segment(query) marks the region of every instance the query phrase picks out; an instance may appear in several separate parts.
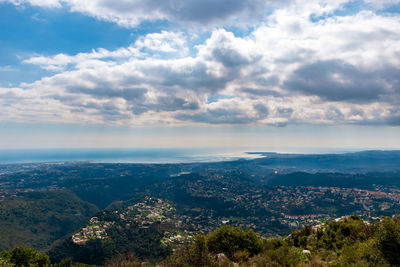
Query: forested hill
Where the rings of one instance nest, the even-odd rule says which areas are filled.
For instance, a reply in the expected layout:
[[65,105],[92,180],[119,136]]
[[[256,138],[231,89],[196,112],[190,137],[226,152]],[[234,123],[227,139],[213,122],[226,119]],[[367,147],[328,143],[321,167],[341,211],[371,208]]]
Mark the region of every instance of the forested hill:
[[[136,253],[158,260],[174,248],[161,246],[160,242],[172,237],[178,238],[203,233],[209,233],[225,224],[244,229],[251,229],[261,236],[268,237],[286,236],[293,230],[308,225],[314,225],[343,216],[354,214],[367,221],[400,214],[400,164],[398,151],[370,151],[337,155],[297,155],[264,153],[266,157],[252,160],[241,160],[225,162],[174,164],[139,164],[83,163],[30,166],[26,171],[23,164],[17,172],[17,165],[0,175],[0,249],[11,249],[17,245],[29,246],[44,251],[59,249],[57,253],[52,254],[52,259],[59,260],[69,255],[81,261],[87,253],[86,248],[102,255],[94,258],[102,262],[120,251],[127,252],[131,249]],[[158,199],[174,208],[174,212],[164,216],[170,220],[147,225],[143,228],[137,226],[138,221],[104,220],[99,214],[116,212],[125,216],[120,210],[143,202],[147,198]],[[72,237],[88,225],[101,227],[112,221],[112,226],[98,233],[111,238],[88,240],[89,246],[70,242]],[[90,223],[92,217],[98,217],[100,225]],[[143,253],[146,249],[158,253]],[[374,173],[367,170],[382,168]],[[59,244],[70,245],[67,249]],[[313,168],[320,164],[320,169]],[[365,170],[359,171],[363,165]]]
[[58,190],[59,191],[22,192],[8,198],[0,202],[0,250],[13,248],[17,245],[24,245],[39,249],[49,248],[52,243],[71,234],[89,219],[91,215],[99,210],[94,205],[81,200],[73,193],[68,191]]
[[[371,224],[355,216],[349,216],[327,223],[323,223],[313,227],[307,225],[301,229],[293,231],[289,236],[280,238],[263,238],[251,230],[245,230],[225,225],[206,235],[202,234],[196,235],[191,242],[182,245],[163,259],[144,259],[131,251],[112,256],[99,264],[110,267],[117,266],[148,266],[177,267],[192,266],[196,267],[215,266],[299,266],[303,267],[320,266],[358,266],[362,267],[383,266],[400,266],[400,217],[387,218]],[[38,253],[34,250],[18,247],[10,251],[4,251],[0,253],[0,263],[4,266],[36,266],[41,267],[48,266],[50,261],[47,255]],[[75,262],[69,257],[51,265],[55,267],[75,266],[83,267],[88,265]],[[98,255],[88,250],[84,250],[87,254],[81,256],[86,262],[99,260]]]

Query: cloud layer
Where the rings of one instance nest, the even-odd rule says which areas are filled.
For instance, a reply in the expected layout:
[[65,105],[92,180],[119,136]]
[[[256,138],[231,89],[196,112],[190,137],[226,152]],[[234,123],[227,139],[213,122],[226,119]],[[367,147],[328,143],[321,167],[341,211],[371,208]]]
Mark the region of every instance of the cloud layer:
[[157,21],[162,20],[180,24],[186,24],[209,26],[209,25],[236,24],[240,20],[241,24],[245,22],[254,22],[263,17],[265,11],[280,4],[291,1],[263,0],[205,0],[201,1],[195,0],[171,0],[167,1],[149,0],[116,1],[110,0],[93,0],[89,1],[71,0],[0,0],[0,2],[8,2],[17,5],[31,4],[29,5],[50,8],[66,8],[73,12],[79,12],[103,20],[113,22],[125,27],[133,27],[137,26],[144,21]]
[[[18,88],[0,88],[1,120],[11,120],[93,123],[117,125],[258,124],[283,126],[291,123],[400,125],[400,16],[395,13],[383,13],[370,8],[383,8],[384,2],[369,0],[368,8],[354,11],[339,16],[334,13],[344,10],[347,1],[307,1],[303,0],[282,2],[272,1],[210,1],[167,1],[121,1],[117,3],[105,0],[83,1],[65,0],[25,1],[9,0],[15,4],[29,3],[33,5],[60,8],[64,7],[125,26],[132,27],[146,20],[168,20],[178,23],[199,24],[208,26],[240,20],[250,23],[254,18],[258,21],[248,34],[240,36],[222,27],[212,29],[207,39],[193,45],[194,33],[181,27],[175,31],[163,31],[142,36],[132,45],[115,50],[96,49],[89,53],[33,56],[24,60],[24,64],[32,64],[54,73],[32,83],[22,83]],[[265,11],[270,7],[273,11],[266,15]],[[386,1],[387,5],[399,1]]]

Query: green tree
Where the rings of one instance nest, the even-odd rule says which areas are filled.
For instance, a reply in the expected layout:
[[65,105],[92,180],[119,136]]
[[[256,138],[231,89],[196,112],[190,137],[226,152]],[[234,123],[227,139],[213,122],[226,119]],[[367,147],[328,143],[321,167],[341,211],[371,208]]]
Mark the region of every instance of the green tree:
[[207,243],[207,239],[205,235],[201,234],[197,234],[199,235],[196,235],[195,240],[193,244],[190,249],[191,258],[190,256],[191,262],[194,266],[204,266],[209,265],[211,260],[209,254]]
[[216,254],[219,253],[223,253],[232,260],[236,260],[234,256],[236,252],[241,251],[247,251],[250,257],[258,253],[262,250],[262,244],[260,239],[256,233],[252,230],[245,231],[239,228],[226,225],[219,228],[212,233],[208,235],[207,242],[209,251]]
[[40,267],[44,267],[49,265],[50,264],[50,260],[48,256],[49,255],[47,255],[43,253],[39,254],[38,254],[36,258],[36,266]]
[[71,258],[67,258],[62,260],[57,264],[55,264],[55,267],[73,267],[73,263]]
[[355,243],[354,245],[345,247],[342,252],[339,259],[342,264],[346,266],[361,266],[365,267],[370,266],[389,266],[388,262],[384,258],[380,250],[377,248],[375,239],[371,239],[361,243]]
[[385,259],[392,265],[399,266],[400,264],[400,229],[399,218],[391,219],[385,218],[382,223],[377,232],[377,244]]
[[11,260],[9,261],[17,266],[26,267],[36,266],[34,267],[44,267],[49,265],[50,263],[49,257],[45,254],[43,253],[39,254],[35,249],[22,247],[21,246],[17,246],[11,251],[9,255],[10,259]]

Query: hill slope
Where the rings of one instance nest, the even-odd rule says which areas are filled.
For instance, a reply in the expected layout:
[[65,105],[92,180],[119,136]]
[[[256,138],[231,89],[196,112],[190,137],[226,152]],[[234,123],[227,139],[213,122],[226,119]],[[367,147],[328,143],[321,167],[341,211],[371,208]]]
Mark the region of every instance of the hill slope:
[[42,250],[50,247],[53,242],[71,233],[85,223],[89,217],[98,211],[95,206],[79,199],[73,192],[58,190],[56,191],[47,191],[27,192],[19,193],[5,200],[0,202],[0,250],[13,248],[18,245],[22,245],[31,247]]

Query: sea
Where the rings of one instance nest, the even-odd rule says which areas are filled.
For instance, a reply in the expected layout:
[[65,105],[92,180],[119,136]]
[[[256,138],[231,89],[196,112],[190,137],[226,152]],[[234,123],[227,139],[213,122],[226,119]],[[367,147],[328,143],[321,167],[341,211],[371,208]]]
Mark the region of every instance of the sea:
[[60,162],[78,162],[80,161],[98,163],[183,163],[202,162],[225,161],[241,159],[249,159],[259,157],[259,154],[249,154],[245,151],[228,149],[207,149],[171,148],[134,148],[126,149],[114,148],[100,149],[90,148],[86,149],[78,148],[76,149],[36,149],[0,150],[0,164],[27,163]]
[[360,151],[356,149],[328,149],[318,148],[314,149],[294,148],[277,149],[275,148],[216,148],[211,148],[81,148],[67,149],[63,148],[57,149],[14,149],[0,150],[0,164],[31,163],[56,162],[80,162],[107,163],[180,163],[207,162],[226,161],[242,159],[251,159],[263,156],[261,152],[294,153],[311,154],[339,153]]

